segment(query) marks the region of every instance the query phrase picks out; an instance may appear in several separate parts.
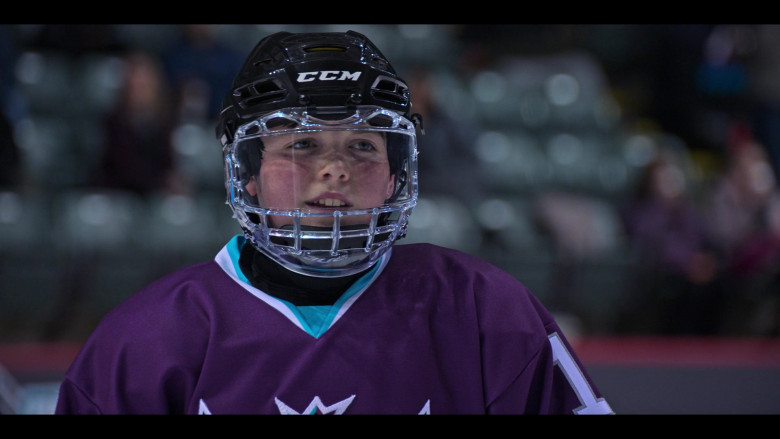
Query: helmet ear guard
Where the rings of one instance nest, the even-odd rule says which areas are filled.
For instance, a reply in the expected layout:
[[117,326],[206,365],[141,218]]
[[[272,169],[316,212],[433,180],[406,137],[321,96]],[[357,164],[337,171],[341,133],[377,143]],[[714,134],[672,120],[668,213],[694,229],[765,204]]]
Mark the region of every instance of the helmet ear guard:
[[239,179],[244,187],[248,184],[252,176],[256,175],[259,171],[262,161],[264,146],[261,138],[247,139],[244,144],[245,146],[236,152],[239,163],[247,164],[249,166],[242,166],[239,170]]

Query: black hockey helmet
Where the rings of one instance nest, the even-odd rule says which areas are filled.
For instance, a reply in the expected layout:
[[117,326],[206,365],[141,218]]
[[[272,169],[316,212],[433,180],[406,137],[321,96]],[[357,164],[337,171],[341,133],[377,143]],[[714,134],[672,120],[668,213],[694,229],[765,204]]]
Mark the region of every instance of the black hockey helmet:
[[289,32],[278,32],[263,38],[254,48],[240,70],[223,102],[216,130],[217,137],[223,144],[231,142],[236,128],[246,122],[281,108],[304,107],[310,115],[323,119],[341,119],[353,113],[357,105],[381,107],[398,113],[412,120],[409,87],[397,74],[387,59],[367,37],[355,31],[342,32],[293,34]]

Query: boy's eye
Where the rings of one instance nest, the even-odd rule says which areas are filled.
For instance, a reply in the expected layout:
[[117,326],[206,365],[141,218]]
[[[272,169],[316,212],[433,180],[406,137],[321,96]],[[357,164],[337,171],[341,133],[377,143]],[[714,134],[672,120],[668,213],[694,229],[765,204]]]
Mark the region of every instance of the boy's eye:
[[289,147],[293,149],[304,149],[311,148],[314,144],[314,142],[310,139],[304,139],[293,142]]
[[353,148],[354,148],[361,151],[372,151],[376,149],[372,142],[365,141],[360,141],[353,144]]

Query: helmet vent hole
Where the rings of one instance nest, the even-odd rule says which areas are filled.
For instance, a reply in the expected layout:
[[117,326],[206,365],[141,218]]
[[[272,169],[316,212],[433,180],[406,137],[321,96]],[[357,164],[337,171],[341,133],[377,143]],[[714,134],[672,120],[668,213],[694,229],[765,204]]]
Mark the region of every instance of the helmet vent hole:
[[265,58],[265,59],[258,60],[252,63],[253,68],[254,67],[258,67],[272,64],[272,62],[273,60],[269,58]]
[[380,80],[375,83],[371,91],[372,95],[376,98],[397,104],[404,105],[408,103],[409,98],[408,93],[408,89],[400,84],[399,82],[387,79],[388,80]]
[[266,127],[269,129],[277,129],[282,128],[289,129],[293,129],[299,125],[292,120],[285,118],[281,117],[277,117],[271,119],[266,122]]
[[386,68],[390,67],[388,62],[384,59],[375,57],[375,58],[372,59],[374,63],[375,63],[381,66],[386,69]]
[[368,121],[371,126],[380,127],[391,127],[393,124],[393,120],[390,116],[384,115],[377,115]]
[[308,47],[303,50],[306,52],[342,52],[347,51],[345,47],[330,45],[325,46],[316,46]]
[[278,100],[285,98],[287,93],[274,79],[268,79],[251,84],[251,93],[248,87],[240,91],[241,106],[245,108]]
[[381,80],[383,81],[379,81],[376,85],[376,89],[386,91],[397,91],[398,87],[397,83],[387,80]]
[[272,94],[285,93],[285,91],[276,81],[272,80],[265,80],[254,83],[253,87],[257,95]]

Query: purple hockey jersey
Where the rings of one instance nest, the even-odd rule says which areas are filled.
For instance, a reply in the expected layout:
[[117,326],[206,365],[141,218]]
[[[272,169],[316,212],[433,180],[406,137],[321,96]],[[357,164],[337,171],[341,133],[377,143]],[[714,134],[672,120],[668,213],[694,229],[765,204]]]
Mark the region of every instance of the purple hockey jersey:
[[58,414],[472,414],[604,414],[613,412],[589,377],[553,318],[520,282],[498,268],[465,253],[428,244],[395,245],[370,272],[360,279],[333,306],[297,307],[252,287],[239,269],[238,257],[245,238],[237,235],[220,252],[214,260],[190,266],[162,278],[137,292],[105,316],[73,362],[62,384],[56,410]]

